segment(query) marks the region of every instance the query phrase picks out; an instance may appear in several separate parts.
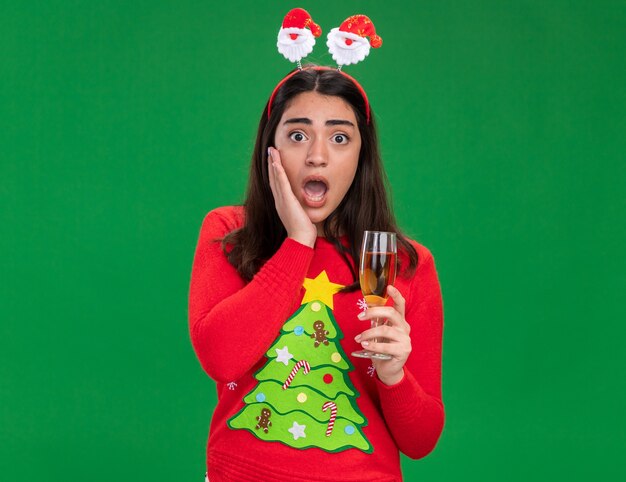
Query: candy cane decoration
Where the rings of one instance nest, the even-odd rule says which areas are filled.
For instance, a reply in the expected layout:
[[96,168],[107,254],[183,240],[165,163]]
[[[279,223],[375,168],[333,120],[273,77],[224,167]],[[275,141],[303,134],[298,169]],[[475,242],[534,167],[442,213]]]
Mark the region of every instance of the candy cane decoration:
[[287,379],[283,385],[283,390],[287,389],[293,380],[296,374],[302,366],[305,374],[308,374],[310,370],[310,364],[305,360],[301,360],[296,364],[287,378]]
[[326,432],[326,437],[330,436],[333,430],[337,414],[337,405],[333,402],[329,401],[323,404],[322,410],[325,411],[330,407],[331,413]]

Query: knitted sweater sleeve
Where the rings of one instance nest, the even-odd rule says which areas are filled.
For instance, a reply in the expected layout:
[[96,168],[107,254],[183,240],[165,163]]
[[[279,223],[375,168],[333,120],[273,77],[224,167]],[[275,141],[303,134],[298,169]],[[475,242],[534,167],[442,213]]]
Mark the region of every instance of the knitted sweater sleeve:
[[442,432],[444,421],[444,410],[441,393],[441,363],[443,316],[441,291],[432,255],[426,250],[426,255],[419,265],[408,294],[406,312],[406,320],[411,326],[412,351],[405,365],[403,380],[392,386],[387,386],[378,380],[377,384],[384,416],[387,424],[401,452],[413,459],[424,457],[433,450]]
[[192,344],[199,360],[206,373],[217,382],[225,383],[239,379],[261,359],[291,312],[302,287],[303,281],[313,255],[313,249],[287,237],[278,250],[263,266],[249,283],[245,282],[226,258],[221,247],[220,239],[235,228],[224,207],[210,212],[205,218],[201,228],[193,262],[189,293],[189,327]]

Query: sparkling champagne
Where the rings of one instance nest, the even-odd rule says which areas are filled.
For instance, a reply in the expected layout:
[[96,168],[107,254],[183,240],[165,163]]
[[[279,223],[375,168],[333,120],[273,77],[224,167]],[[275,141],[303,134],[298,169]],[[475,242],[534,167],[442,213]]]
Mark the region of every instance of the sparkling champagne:
[[383,306],[388,298],[387,287],[394,282],[396,273],[396,258],[397,254],[394,252],[365,252],[364,257],[363,269],[360,272],[360,283],[362,291],[366,301],[369,306]]

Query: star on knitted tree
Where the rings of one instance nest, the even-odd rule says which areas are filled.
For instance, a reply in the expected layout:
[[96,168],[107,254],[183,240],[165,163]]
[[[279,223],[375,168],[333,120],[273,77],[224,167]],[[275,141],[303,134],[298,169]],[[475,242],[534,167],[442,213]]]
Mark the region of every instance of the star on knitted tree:
[[298,449],[317,447],[330,453],[355,448],[371,454],[373,448],[361,430],[367,423],[355,400],[359,395],[348,377],[348,372],[354,369],[339,342],[343,337],[332,312],[333,296],[342,286],[331,282],[324,270],[315,279],[305,279],[303,286],[306,291],[300,307],[284,324],[278,337],[266,353],[267,361],[253,376],[260,382],[243,399],[246,405],[227,422],[230,428],[248,430],[261,440],[279,442]]
[[301,303],[304,304],[310,301],[319,300],[328,306],[331,310],[334,308],[333,303],[333,295],[344,287],[343,286],[335,283],[331,283],[325,271],[323,271],[314,279],[305,278],[303,285],[306,291]]

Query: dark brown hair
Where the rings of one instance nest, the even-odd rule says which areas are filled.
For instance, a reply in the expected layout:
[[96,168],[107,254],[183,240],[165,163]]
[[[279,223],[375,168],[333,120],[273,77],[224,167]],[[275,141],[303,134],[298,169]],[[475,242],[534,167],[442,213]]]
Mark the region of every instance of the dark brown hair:
[[[292,99],[303,92],[315,92],[324,95],[340,97],[352,107],[356,118],[361,138],[358,166],[352,184],[338,207],[324,222],[323,228],[326,239],[334,245],[353,273],[354,282],[342,291],[355,291],[358,287],[358,268],[357,263],[364,230],[372,230],[396,232],[399,249],[408,259],[408,266],[401,266],[400,275],[409,276],[414,272],[418,260],[416,250],[399,231],[388,199],[386,186],[387,180],[381,162],[373,113],[370,107],[370,123],[367,122],[365,101],[355,84],[348,78],[336,70],[318,70],[305,68],[291,77],[276,91],[268,118],[268,104],[264,110],[259,125],[251,162],[248,187],[244,204],[245,221],[242,227],[227,234],[222,241],[222,247],[229,261],[246,281],[250,281],[262,266],[278,249],[288,235],[276,211],[268,176],[267,148],[274,145],[275,132],[285,110]],[[347,248],[340,242],[340,234],[345,235],[348,242]]]

